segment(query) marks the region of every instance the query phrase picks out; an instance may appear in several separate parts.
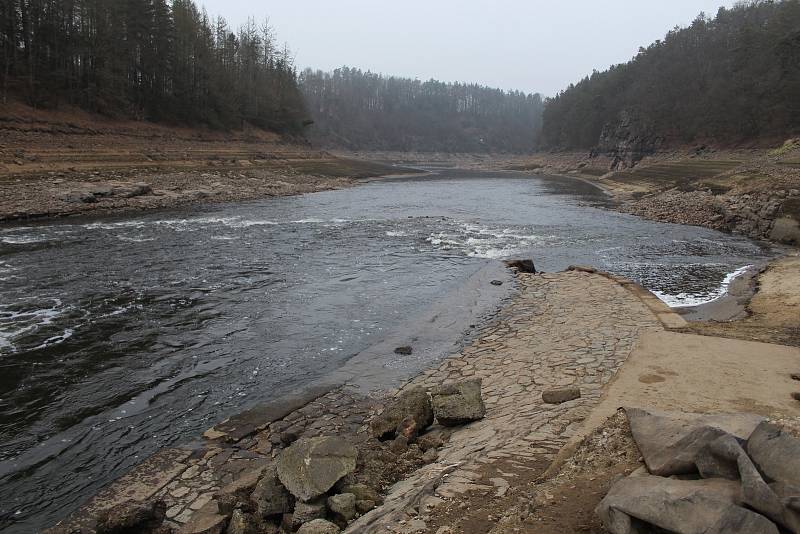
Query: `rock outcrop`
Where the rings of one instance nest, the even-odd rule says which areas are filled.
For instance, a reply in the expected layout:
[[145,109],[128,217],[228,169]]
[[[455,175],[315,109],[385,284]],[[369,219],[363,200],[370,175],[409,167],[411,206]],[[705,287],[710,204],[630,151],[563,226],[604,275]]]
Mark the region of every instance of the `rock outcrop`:
[[654,153],[663,142],[663,138],[656,135],[644,119],[628,111],[622,111],[617,122],[607,124],[603,127],[597,148],[592,151],[592,156],[604,155],[611,159],[611,171],[633,167],[646,156]]

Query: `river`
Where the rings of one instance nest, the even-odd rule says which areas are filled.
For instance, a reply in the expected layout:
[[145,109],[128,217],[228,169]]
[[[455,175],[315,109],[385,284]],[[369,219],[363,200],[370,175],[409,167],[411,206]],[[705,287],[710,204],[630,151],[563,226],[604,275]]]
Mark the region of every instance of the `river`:
[[[0,227],[0,530],[26,533],[55,523],[103,486],[159,448],[189,442],[214,423],[253,404],[298,391],[342,368],[350,359],[392,335],[402,340],[403,328],[445,300],[449,310],[461,310],[441,333],[444,339],[401,369],[407,375],[429,365],[461,339],[471,323],[480,322],[514,286],[509,278],[502,288],[483,291],[477,303],[465,288],[467,281],[502,275],[498,258],[531,257],[543,271],[561,270],[571,264],[587,264],[637,280],[672,305],[694,304],[718,297],[730,272],[769,258],[774,252],[761,243],[700,228],[656,223],[604,209],[604,194],[582,182],[444,169],[431,177],[382,180],[344,190],[118,218],[80,219]],[[388,367],[395,356],[388,351],[371,358]]]

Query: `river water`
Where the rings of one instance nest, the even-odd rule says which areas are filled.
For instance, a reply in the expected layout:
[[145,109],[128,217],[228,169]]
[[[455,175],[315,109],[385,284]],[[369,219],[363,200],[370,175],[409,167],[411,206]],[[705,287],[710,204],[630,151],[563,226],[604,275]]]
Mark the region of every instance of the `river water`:
[[[73,220],[0,227],[0,528],[10,532],[32,532],[68,514],[93,493],[160,447],[188,442],[216,422],[251,405],[297,391],[326,376],[445,299],[448,309],[467,310],[441,330],[453,344],[513,286],[511,282],[468,305],[465,282],[488,269],[490,278],[500,272],[496,258],[533,257],[538,268],[553,272],[574,264],[589,264],[637,280],[672,305],[693,304],[718,297],[730,273],[768,258],[774,251],[752,241],[699,228],[656,223],[603,209],[604,196],[586,183],[444,169],[432,177],[379,181],[344,190],[229,205],[98,220]],[[409,374],[442,356],[447,343],[426,352],[404,371]],[[388,367],[395,356],[387,351],[368,358]]]

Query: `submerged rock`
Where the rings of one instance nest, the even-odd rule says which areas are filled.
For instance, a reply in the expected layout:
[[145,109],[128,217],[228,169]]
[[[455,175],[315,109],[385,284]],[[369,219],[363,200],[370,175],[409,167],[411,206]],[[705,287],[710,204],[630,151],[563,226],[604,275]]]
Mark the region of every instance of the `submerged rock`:
[[358,451],[346,441],[338,437],[316,437],[300,439],[282,452],[278,459],[277,466],[277,473],[281,482],[294,496],[303,501],[309,501],[325,493],[343,477],[355,470]]
[[394,349],[394,353],[400,355],[411,355],[413,351],[412,347],[410,346],[402,346]]
[[416,429],[418,433],[430,426],[433,422],[434,417],[429,396],[423,388],[417,387],[406,390],[389,404],[383,413],[373,419],[370,424],[373,436],[382,440],[392,439],[397,433],[398,428],[406,418],[412,418],[416,424]]
[[432,395],[433,410],[439,424],[446,426],[455,426],[481,419],[485,416],[485,406],[481,394],[481,379],[474,378],[433,388]]

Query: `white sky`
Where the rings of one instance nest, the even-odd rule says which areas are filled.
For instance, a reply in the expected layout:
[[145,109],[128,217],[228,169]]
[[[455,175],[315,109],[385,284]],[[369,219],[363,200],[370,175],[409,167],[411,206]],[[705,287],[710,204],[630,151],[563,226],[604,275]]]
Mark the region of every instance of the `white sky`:
[[596,69],[602,70],[613,64],[627,61],[643,46],[663,37],[673,26],[689,24],[702,11],[714,16],[719,6],[732,6],[731,0],[344,0],[195,0],[213,16],[222,15],[235,28],[252,15],[259,22],[268,17],[281,42],[287,42],[295,56],[298,67],[330,70],[343,65],[394,75],[446,81],[476,82],[505,89],[515,89],[552,95]]

